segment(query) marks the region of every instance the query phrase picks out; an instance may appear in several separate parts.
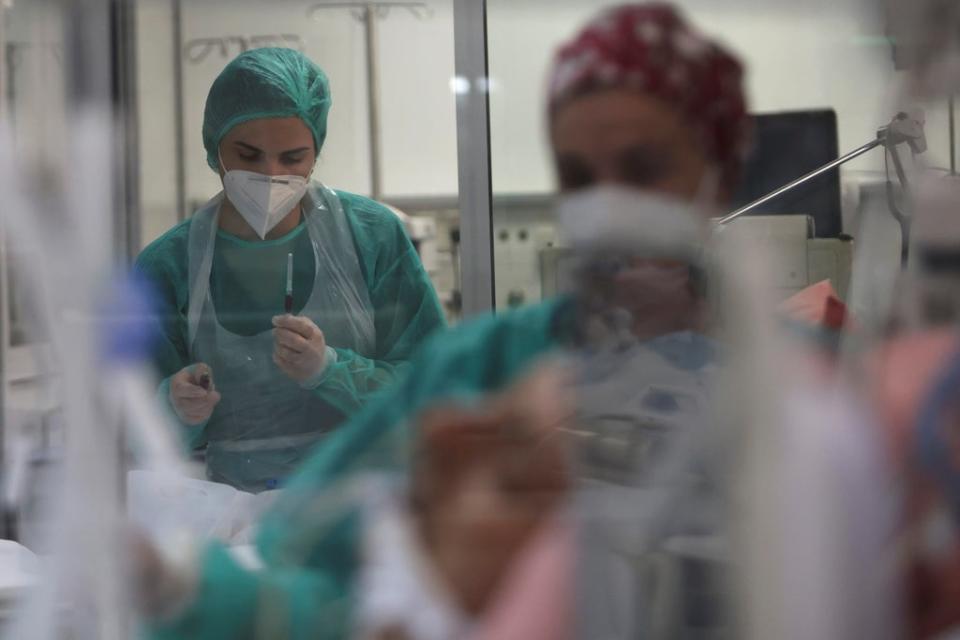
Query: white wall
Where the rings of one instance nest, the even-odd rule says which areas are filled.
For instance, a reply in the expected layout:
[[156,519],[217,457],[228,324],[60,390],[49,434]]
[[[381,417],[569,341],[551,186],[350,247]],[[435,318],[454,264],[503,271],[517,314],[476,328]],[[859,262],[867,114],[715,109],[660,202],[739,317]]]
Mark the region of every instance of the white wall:
[[430,0],[431,16],[422,20],[405,11],[393,11],[380,25],[381,108],[383,124],[384,191],[389,196],[446,195],[456,194],[458,177],[455,97],[451,90],[451,79],[455,76],[452,0]]

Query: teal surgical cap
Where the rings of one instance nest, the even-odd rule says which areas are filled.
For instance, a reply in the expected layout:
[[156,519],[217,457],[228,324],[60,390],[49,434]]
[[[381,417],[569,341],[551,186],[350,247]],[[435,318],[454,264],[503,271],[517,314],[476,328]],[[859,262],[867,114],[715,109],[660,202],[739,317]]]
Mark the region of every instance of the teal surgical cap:
[[203,139],[209,166],[215,170],[219,169],[219,145],[230,130],[243,122],[263,118],[299,117],[312,132],[317,152],[322,148],[326,136],[327,118],[331,104],[329,81],[323,71],[301,52],[285,48],[260,48],[245,52],[230,62],[213,83],[206,102],[203,126]]

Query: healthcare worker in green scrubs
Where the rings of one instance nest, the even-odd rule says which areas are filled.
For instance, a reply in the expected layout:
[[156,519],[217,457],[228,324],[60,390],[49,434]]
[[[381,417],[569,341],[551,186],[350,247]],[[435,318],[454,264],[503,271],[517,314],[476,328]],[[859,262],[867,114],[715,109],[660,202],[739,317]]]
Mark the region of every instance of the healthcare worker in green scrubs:
[[214,82],[206,102],[202,135],[210,168],[221,175],[224,191],[146,248],[137,259],[137,266],[156,286],[162,305],[159,319],[162,336],[155,360],[163,379],[159,394],[180,421],[190,448],[206,447],[208,478],[252,492],[281,487],[306,454],[330,431],[363,406],[370,396],[396,379],[416,347],[445,323],[434,291],[399,219],[385,207],[369,199],[327,187],[314,179],[314,168],[324,143],[332,98],[325,73],[304,55],[291,49],[267,48],[248,51],[231,62]]

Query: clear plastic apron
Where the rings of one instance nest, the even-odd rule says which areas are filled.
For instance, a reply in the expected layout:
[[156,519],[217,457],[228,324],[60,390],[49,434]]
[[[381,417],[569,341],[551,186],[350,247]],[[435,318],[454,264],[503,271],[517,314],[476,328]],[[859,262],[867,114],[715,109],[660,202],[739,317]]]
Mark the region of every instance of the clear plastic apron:
[[[212,368],[215,384],[222,397],[207,425],[207,474],[210,479],[254,492],[278,487],[302,461],[315,443],[345,417],[340,411],[288,377],[273,363],[274,339],[272,328],[254,336],[242,336],[228,331],[218,322],[210,292],[210,282],[222,192],[194,214],[190,229],[188,250],[190,289],[188,320],[190,354],[193,362],[205,362]],[[374,312],[340,200],[332,190],[313,182],[303,202],[304,219],[315,257],[315,276],[312,290],[301,314],[313,320],[323,331],[329,346],[349,349],[371,358],[375,345]]]

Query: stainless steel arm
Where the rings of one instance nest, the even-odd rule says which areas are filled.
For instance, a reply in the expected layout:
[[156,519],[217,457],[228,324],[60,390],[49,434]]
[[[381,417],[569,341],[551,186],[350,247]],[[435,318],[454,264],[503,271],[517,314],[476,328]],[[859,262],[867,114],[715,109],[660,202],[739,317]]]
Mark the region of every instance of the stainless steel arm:
[[717,224],[728,224],[741,216],[775,198],[790,191],[803,184],[843,164],[860,156],[885,143],[885,137],[879,135],[876,139],[803,176],[736,210],[717,220]]

